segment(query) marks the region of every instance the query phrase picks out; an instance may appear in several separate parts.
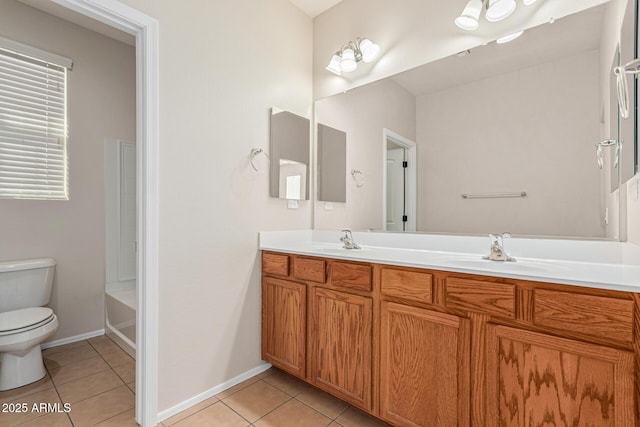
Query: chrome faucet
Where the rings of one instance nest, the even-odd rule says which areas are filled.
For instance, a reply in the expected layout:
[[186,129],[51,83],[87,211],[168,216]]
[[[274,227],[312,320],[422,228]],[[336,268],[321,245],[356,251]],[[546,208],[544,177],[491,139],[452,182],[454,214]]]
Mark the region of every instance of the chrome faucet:
[[490,250],[490,254],[482,258],[484,259],[496,261],[502,261],[515,262],[516,259],[508,255],[504,249],[503,238],[508,238],[512,236],[508,233],[504,233],[500,234],[490,234],[489,236],[491,243]]
[[355,243],[353,237],[352,233],[350,229],[344,229],[340,232],[344,234],[340,238],[340,240],[343,244],[343,248],[346,249],[361,249],[360,246]]

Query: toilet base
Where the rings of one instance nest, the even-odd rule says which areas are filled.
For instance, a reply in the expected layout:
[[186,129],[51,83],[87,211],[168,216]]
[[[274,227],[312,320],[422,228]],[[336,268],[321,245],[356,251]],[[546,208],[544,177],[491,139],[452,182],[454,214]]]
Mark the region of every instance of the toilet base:
[[33,349],[29,350],[26,354],[19,356],[9,353],[0,353],[0,391],[4,391],[16,388],[38,381],[46,375],[46,371],[43,362],[40,345],[36,345]]

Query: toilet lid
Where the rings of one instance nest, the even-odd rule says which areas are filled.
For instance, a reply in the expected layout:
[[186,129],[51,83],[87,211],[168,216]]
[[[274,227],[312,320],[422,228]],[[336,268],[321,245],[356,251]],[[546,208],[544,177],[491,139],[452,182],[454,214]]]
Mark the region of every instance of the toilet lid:
[[52,309],[45,307],[34,307],[23,309],[0,313],[0,333],[15,331],[40,323],[52,317],[53,313]]

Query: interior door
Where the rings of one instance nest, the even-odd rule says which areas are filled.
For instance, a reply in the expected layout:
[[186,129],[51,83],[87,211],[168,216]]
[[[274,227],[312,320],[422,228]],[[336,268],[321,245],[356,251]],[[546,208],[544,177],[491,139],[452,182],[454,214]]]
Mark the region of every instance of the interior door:
[[406,204],[406,182],[405,173],[406,169],[403,165],[405,158],[405,148],[391,148],[391,145],[387,150],[387,195],[386,199],[387,203],[387,216],[386,231],[404,231],[406,222],[403,220],[406,214],[405,208]]

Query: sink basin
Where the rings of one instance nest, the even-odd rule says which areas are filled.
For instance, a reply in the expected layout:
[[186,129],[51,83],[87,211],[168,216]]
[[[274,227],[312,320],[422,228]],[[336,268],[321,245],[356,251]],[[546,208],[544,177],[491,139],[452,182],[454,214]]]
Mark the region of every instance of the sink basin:
[[371,248],[351,249],[347,249],[340,247],[317,247],[313,250],[320,252],[329,254],[340,255],[356,255],[371,251]]

